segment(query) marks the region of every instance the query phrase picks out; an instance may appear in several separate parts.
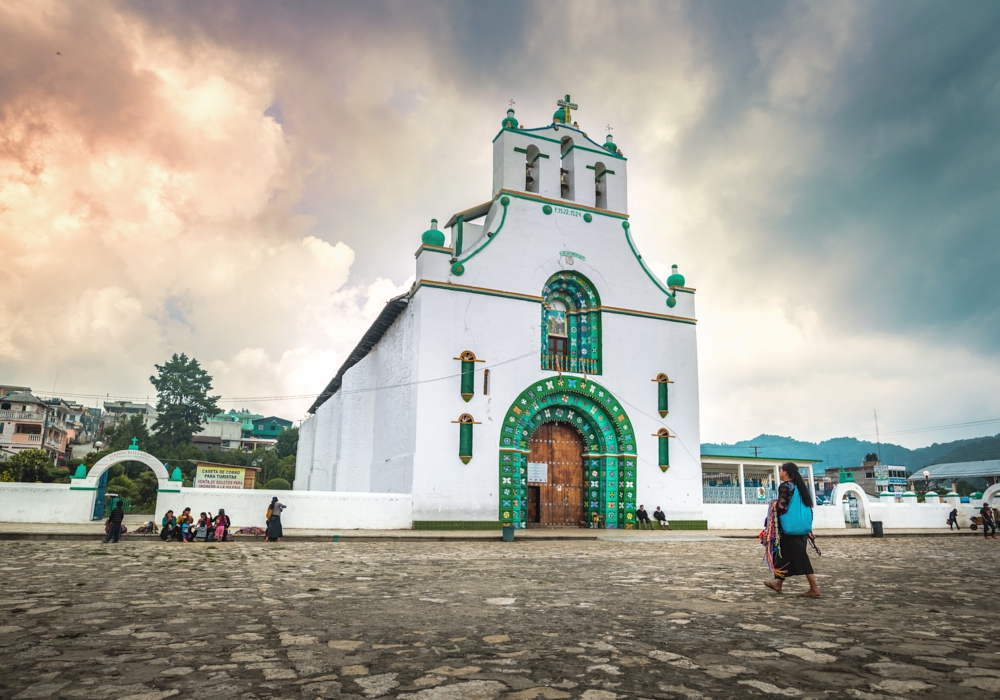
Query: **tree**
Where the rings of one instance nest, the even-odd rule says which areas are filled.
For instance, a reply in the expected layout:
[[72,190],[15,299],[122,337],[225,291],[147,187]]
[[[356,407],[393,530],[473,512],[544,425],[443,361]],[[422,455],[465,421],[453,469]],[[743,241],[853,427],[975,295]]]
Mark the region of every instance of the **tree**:
[[294,482],[296,465],[296,455],[290,455],[280,460],[277,471],[279,477],[288,481],[289,482]]
[[285,428],[277,437],[276,453],[280,460],[289,456],[293,456],[297,454],[297,447],[299,432],[299,428]]
[[110,429],[105,430],[103,451],[115,451],[127,449],[131,444],[133,438],[137,439],[137,445],[140,450],[150,452],[154,449],[153,438],[146,425],[144,417],[140,415],[133,415],[124,420],[119,419]]
[[46,451],[39,449],[21,450],[5,462],[0,464],[0,482],[24,482],[33,483],[47,476],[52,465],[51,459]]
[[150,381],[158,391],[158,417],[154,427],[158,438],[165,446],[172,447],[191,442],[192,435],[200,430],[201,423],[206,415],[214,415],[220,410],[217,404],[218,396],[209,396],[208,392],[212,389],[212,377],[200,365],[196,359],[175,353],[171,359],[163,365],[155,365],[158,375],[150,377]]

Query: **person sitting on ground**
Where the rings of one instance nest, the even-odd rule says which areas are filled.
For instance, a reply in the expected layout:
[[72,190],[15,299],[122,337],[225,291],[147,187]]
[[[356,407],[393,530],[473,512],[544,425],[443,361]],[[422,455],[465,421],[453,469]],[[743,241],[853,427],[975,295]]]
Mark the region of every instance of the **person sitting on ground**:
[[194,522],[190,508],[185,508],[180,516],[177,518],[179,541],[186,543],[190,541],[191,535],[191,527]]
[[207,533],[210,521],[206,513],[202,512],[194,528],[194,533],[193,538],[196,542],[197,540],[206,541]]
[[162,519],[161,524],[161,531],[160,536],[161,540],[166,541],[173,536],[173,532],[176,526],[176,519],[172,510],[168,510]]
[[641,529],[645,529],[648,524],[651,530],[652,524],[647,512],[641,503],[635,514],[637,522],[640,526]]
[[102,543],[112,542],[117,544],[123,529],[122,524],[124,516],[124,511],[122,499],[118,499],[115,506],[110,513],[107,523],[106,530],[106,536]]
[[228,530],[231,524],[230,519],[226,515],[224,509],[220,509],[214,521],[215,531],[215,541],[225,541]]
[[992,529],[992,538],[996,540],[996,524],[994,521],[992,512],[989,504],[984,502],[980,510],[980,514],[984,531],[984,538],[990,538]]
[[669,524],[664,513],[658,505],[654,511],[653,518],[659,523],[661,531],[663,529],[671,530],[672,529]]
[[956,528],[959,530],[961,529],[958,523],[958,513],[957,508],[950,512],[948,517],[947,524],[949,524],[949,530],[952,530]]

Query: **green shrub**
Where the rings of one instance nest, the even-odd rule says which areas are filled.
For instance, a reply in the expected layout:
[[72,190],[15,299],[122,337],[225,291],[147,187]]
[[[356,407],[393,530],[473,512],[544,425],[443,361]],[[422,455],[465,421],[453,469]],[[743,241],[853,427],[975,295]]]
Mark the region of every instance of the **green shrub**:
[[282,478],[275,478],[268,481],[265,486],[265,489],[274,490],[290,490],[291,486],[289,482]]

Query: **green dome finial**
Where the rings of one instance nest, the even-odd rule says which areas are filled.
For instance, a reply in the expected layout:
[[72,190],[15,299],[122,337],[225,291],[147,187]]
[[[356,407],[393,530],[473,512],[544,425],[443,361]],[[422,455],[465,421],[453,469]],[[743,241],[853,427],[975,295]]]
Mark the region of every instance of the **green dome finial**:
[[444,233],[438,230],[438,219],[431,219],[431,228],[427,230],[421,235],[422,244],[438,247],[445,247],[445,238]]
[[677,265],[672,265],[672,273],[667,280],[667,286],[671,288],[678,287],[685,287],[685,277],[679,273]]
[[515,113],[513,108],[507,109],[507,114],[506,118],[502,121],[502,127],[508,129],[516,129],[518,126],[518,122],[514,115]]
[[606,137],[606,142],[603,147],[610,152],[617,154],[618,148],[616,144],[614,143],[612,135],[609,133]]

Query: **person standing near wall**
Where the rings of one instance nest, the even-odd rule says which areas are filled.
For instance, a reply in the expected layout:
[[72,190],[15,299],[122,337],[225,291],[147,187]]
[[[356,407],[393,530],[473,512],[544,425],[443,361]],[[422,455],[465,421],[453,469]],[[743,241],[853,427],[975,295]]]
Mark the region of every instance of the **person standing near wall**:
[[805,575],[810,587],[802,596],[817,598],[821,596],[807,551],[812,529],[812,515],[813,501],[807,485],[794,463],[788,462],[780,466],[779,473],[781,483],[778,490],[778,497],[774,505],[777,515],[779,534],[779,550],[774,562],[774,580],[763,584],[776,592],[781,593],[784,580],[789,576]]
[[984,532],[984,538],[989,538],[992,530],[992,538],[996,540],[996,524],[994,520],[992,511],[988,503],[984,502],[980,510],[980,514],[982,521]]
[[280,517],[282,512],[286,507],[278,501],[277,497],[273,497],[269,509],[270,515],[267,521],[266,540],[272,542],[278,542],[283,535]]
[[956,528],[959,530],[961,529],[958,523],[958,513],[957,508],[952,510],[949,514],[947,524],[949,524],[949,530],[952,530]]
[[118,543],[121,532],[124,515],[123,500],[119,498],[116,503],[109,516],[106,527],[106,535],[102,543],[114,542],[112,543]]

